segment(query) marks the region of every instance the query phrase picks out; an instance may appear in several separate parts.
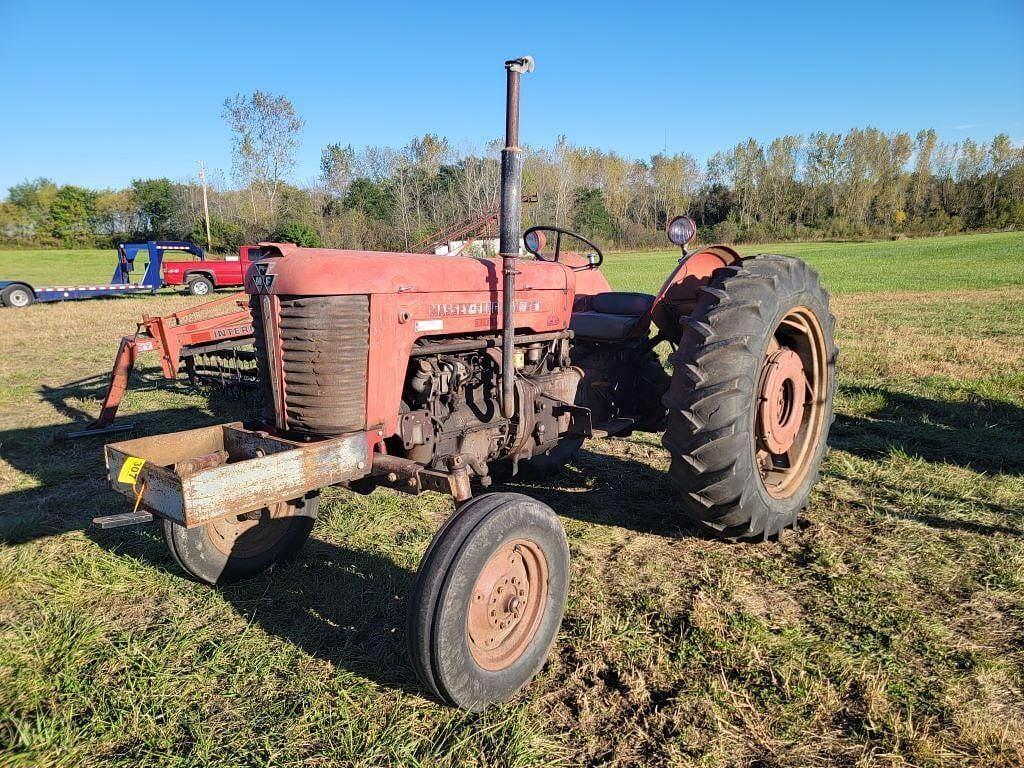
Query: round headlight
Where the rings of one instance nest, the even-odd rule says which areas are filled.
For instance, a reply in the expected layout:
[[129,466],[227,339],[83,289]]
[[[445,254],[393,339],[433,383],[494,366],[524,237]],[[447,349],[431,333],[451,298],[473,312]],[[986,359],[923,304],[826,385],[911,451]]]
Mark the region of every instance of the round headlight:
[[543,232],[537,230],[526,233],[524,240],[524,244],[527,250],[536,255],[542,252],[546,244],[546,237]]
[[683,246],[693,240],[696,235],[697,228],[695,223],[690,217],[684,216],[677,216],[670,221],[667,227],[667,234],[670,241],[676,245]]

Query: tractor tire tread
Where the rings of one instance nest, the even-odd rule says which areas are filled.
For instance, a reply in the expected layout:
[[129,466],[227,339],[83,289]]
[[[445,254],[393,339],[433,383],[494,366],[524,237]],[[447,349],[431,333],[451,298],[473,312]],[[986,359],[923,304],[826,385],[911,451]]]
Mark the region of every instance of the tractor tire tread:
[[673,364],[672,383],[663,400],[669,409],[668,426],[662,441],[671,456],[669,479],[680,493],[682,511],[690,521],[709,534],[729,540],[773,538],[784,528],[793,527],[818,476],[817,466],[824,454],[824,445],[819,445],[813,468],[792,498],[774,501],[763,489],[752,451],[757,379],[761,357],[779,316],[797,303],[812,303],[828,346],[829,366],[828,410],[821,439],[823,444],[832,421],[831,397],[834,386],[834,317],[828,310],[828,294],[820,285],[817,272],[794,258],[764,253],[716,270],[708,285],[700,290],[697,306],[683,324],[683,337],[670,359]]

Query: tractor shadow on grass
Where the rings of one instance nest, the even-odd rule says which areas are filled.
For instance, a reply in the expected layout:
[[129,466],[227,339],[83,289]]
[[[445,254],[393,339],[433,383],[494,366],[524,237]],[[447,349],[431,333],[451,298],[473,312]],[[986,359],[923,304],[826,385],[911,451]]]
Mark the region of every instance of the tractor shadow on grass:
[[246,582],[221,588],[221,594],[237,612],[259,626],[268,634],[289,642],[309,655],[381,685],[420,695],[427,695],[418,683],[406,650],[406,615],[409,596],[412,592],[415,574],[382,555],[350,548],[317,538],[313,533],[296,562]]
[[[104,531],[90,526],[93,517],[127,511],[127,499],[107,487],[103,455],[103,444],[138,436],[200,427],[247,417],[245,402],[212,392],[209,412],[192,406],[130,415],[126,419],[136,423],[134,432],[67,440],[66,432],[80,428],[91,415],[76,407],[75,400],[99,396],[106,385],[106,376],[39,393],[76,422],[0,431],[0,458],[28,477],[33,486],[0,495],[0,546],[21,544],[79,531],[104,550],[188,580],[166,548],[159,523]],[[245,582],[216,588],[235,611],[267,632],[298,647],[311,656],[385,686],[421,694],[405,651],[405,611],[415,574],[380,555],[341,546],[317,538],[315,533],[294,563]]]
[[855,416],[838,413],[829,440],[834,447],[868,459],[878,459],[898,451],[935,463],[953,464],[980,473],[1024,476],[1024,408],[1003,401],[975,398],[964,401],[940,401],[879,387],[861,386],[840,386],[840,394],[844,400],[870,404],[865,413]]
[[612,452],[582,449],[572,463],[557,476],[542,482],[511,481],[495,486],[492,490],[520,492],[532,496],[549,505],[561,515],[593,524],[627,528],[637,532],[671,537],[692,536],[707,538],[705,534],[689,523],[679,510],[677,492],[670,482],[666,472],[645,462],[635,460],[614,451],[621,448],[628,451],[632,444],[616,440],[603,446]]
[[[418,695],[428,695],[417,681],[406,650],[406,610],[416,574],[379,554],[355,549],[318,538],[315,530],[295,561],[244,581],[216,587],[201,585],[197,588],[215,590],[247,623],[317,659],[382,686]],[[183,581],[190,579],[172,559],[164,542],[159,523],[125,529],[88,529],[87,536],[105,549],[140,560]]]
[[0,457],[13,468],[29,478],[25,488],[0,495],[0,542],[18,543],[88,528],[93,517],[125,511],[124,497],[110,490],[106,481],[103,448],[105,444],[140,436],[200,427],[249,417],[251,406],[248,401],[214,391],[209,394],[209,412],[198,407],[180,407],[135,414],[122,420],[134,423],[133,431],[69,439],[68,433],[82,428],[96,416],[77,405],[102,396],[108,378],[104,375],[58,387],[42,387],[38,396],[52,405],[56,411],[75,422],[0,430]]
[[314,658],[320,659],[381,685],[420,695],[427,695],[418,683],[406,649],[406,611],[416,575],[382,555],[350,548],[316,538],[314,533],[294,563],[243,583],[222,588],[221,593],[237,612],[257,624],[267,633],[293,644]]
[[[871,386],[842,386],[839,391],[844,400],[871,404],[855,416],[838,412],[830,437],[830,444],[837,449],[870,460],[884,460],[895,453],[901,453],[939,465],[950,465],[987,475],[1024,477],[1024,409],[1011,403],[977,397],[966,401],[942,401]],[[928,496],[951,505],[970,504],[1001,516],[1011,524],[993,524],[901,509],[899,490],[881,487],[880,496],[892,496],[892,514],[940,529],[1024,537],[1024,506],[1011,507],[981,499],[960,497],[929,489]]]
[[[987,475],[1024,476],[1024,409],[1010,403],[988,399],[953,402],[920,397],[883,388],[841,386],[842,399],[877,404],[876,408],[857,416],[838,413],[830,435],[831,447],[874,461],[882,460],[897,451],[936,464],[949,464]],[[677,493],[664,471],[621,454],[636,451],[637,446],[616,441],[609,444],[611,452],[583,450],[561,476],[543,483],[511,482],[498,488],[531,494],[566,516],[591,523],[625,527],[638,532],[675,537],[707,535],[687,522],[677,507]],[[975,498],[961,498],[930,491],[929,496],[943,502],[980,506],[1005,518],[1008,524],[991,524],[908,510],[903,516],[937,529],[962,530],[982,534],[1024,536],[1024,508],[1010,507]],[[897,506],[899,490],[893,490]]]

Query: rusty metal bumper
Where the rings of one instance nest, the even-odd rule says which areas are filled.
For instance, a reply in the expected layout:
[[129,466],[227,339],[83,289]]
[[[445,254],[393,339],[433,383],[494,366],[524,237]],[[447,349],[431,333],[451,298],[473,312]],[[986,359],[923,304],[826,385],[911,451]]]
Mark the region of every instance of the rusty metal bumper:
[[323,441],[304,443],[293,442],[262,431],[245,428],[241,422],[227,424],[113,443],[105,446],[107,476],[112,488],[128,497],[137,507],[188,527],[200,526],[221,517],[248,512],[299,497],[312,490],[360,478],[370,473],[371,458],[365,433],[359,432]]

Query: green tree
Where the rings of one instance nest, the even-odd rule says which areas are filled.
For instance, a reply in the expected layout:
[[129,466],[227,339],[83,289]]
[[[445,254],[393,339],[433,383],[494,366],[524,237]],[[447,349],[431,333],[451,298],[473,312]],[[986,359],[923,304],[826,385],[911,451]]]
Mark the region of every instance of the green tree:
[[97,194],[94,209],[94,221],[96,228],[112,238],[117,235],[124,235],[131,231],[135,208],[134,197],[131,190],[105,190]]
[[301,247],[322,247],[322,241],[318,232],[311,226],[298,222],[290,222],[283,225],[276,230],[273,236],[274,241],[282,242],[293,243]]
[[356,178],[350,185],[344,200],[345,209],[359,211],[369,218],[381,221],[389,221],[393,215],[395,204],[394,196],[385,183],[378,183],[368,178]]
[[[240,245],[246,244],[247,239],[241,226],[234,222],[230,222],[211,212],[210,225],[212,248],[213,252],[235,252]],[[197,243],[204,243],[206,236],[204,220],[200,217],[196,222],[194,228],[188,235],[189,239]]]
[[97,193],[81,187],[66,184],[57,191],[50,209],[53,235],[63,243],[80,245],[89,244],[93,241],[93,223]]
[[592,238],[607,239],[611,237],[612,231],[611,217],[605,205],[604,196],[602,189],[590,187],[591,188],[579,188],[576,192],[574,198],[574,210],[572,218],[574,229],[584,235]]
[[137,179],[132,182],[132,190],[141,228],[140,234],[156,239],[170,239],[178,235],[173,224],[178,202],[174,186],[168,178],[158,178],[156,179]]
[[355,152],[351,145],[344,146],[339,143],[334,143],[326,145],[321,153],[321,182],[325,190],[333,197],[343,197],[347,192],[353,176],[355,165]]
[[15,228],[23,237],[35,240],[42,244],[46,244],[46,238],[52,237],[53,225],[51,217],[51,209],[58,190],[57,184],[48,179],[40,177],[34,180],[11,186],[8,191],[8,200],[13,209],[8,217],[19,225]]
[[[237,181],[249,190],[254,225],[273,220],[277,213],[278,194],[282,184],[295,165],[295,154],[300,142],[300,135],[304,122],[297,114],[291,102],[286,97],[257,90],[250,95],[239,94],[224,101],[222,115],[232,131],[233,172]],[[265,202],[262,212],[257,203],[257,195]]]
[[8,189],[8,202],[26,211],[48,209],[58,189],[57,185],[52,181],[42,177],[31,181],[27,180]]

